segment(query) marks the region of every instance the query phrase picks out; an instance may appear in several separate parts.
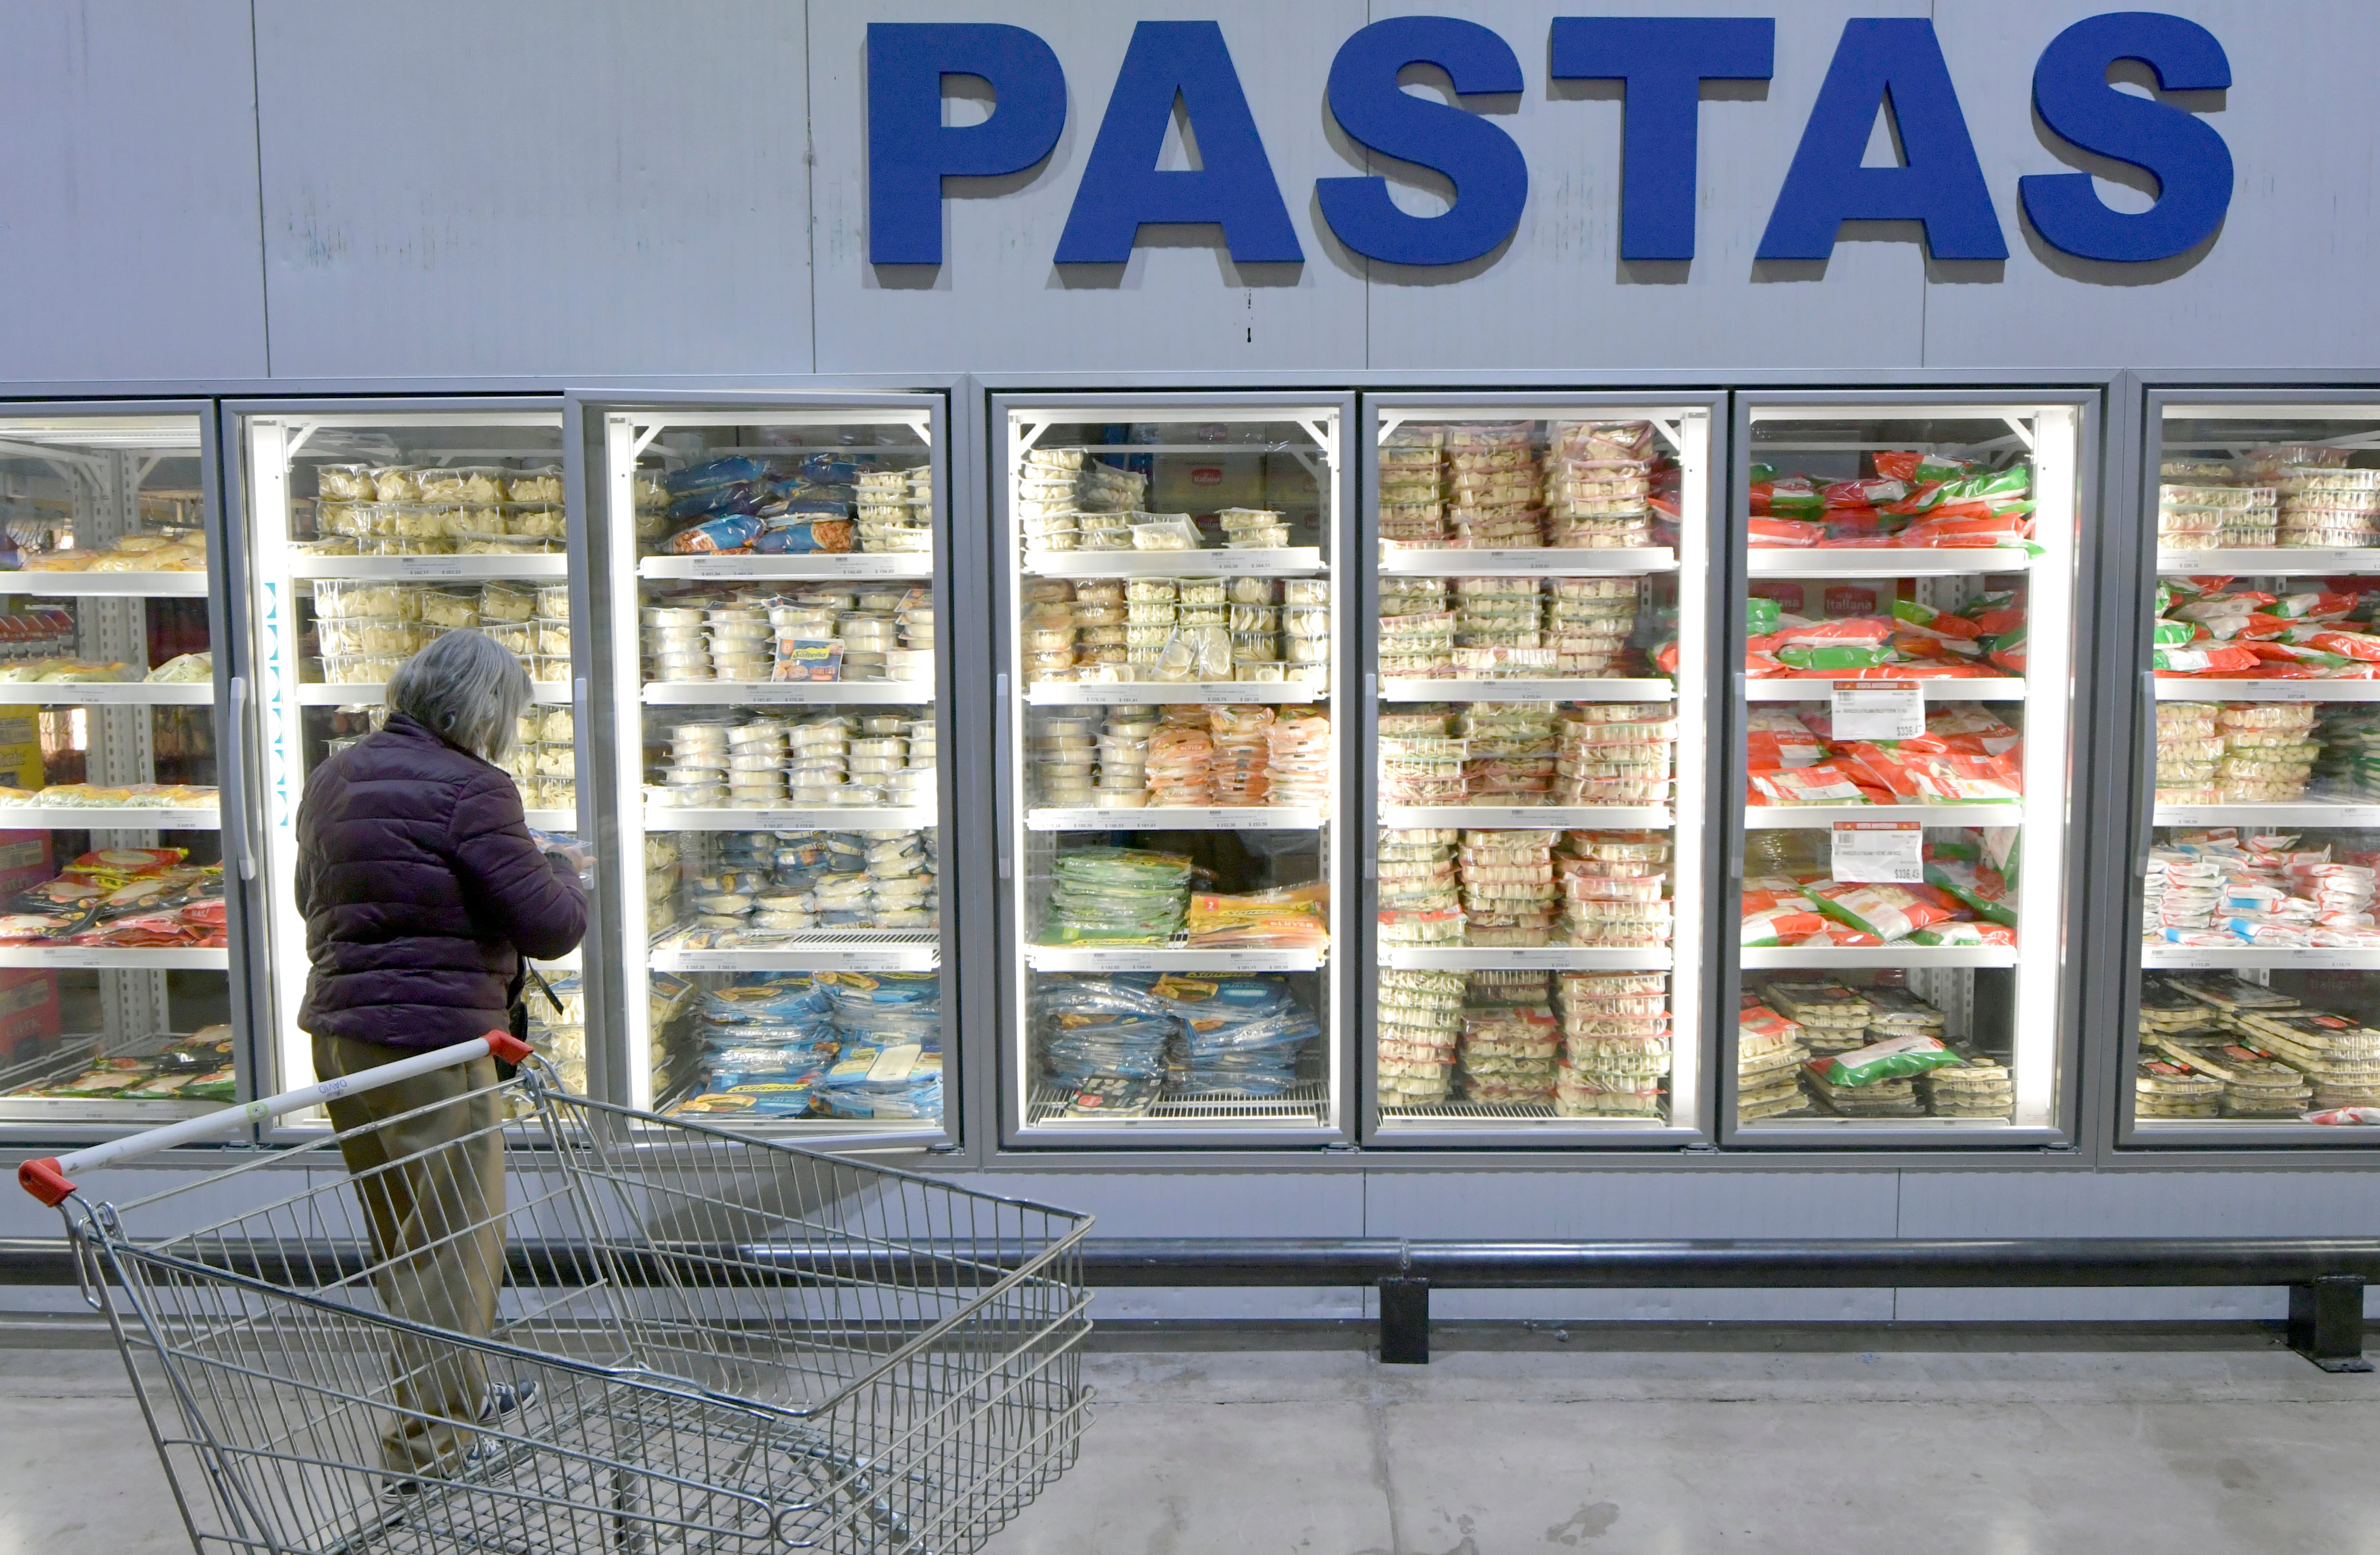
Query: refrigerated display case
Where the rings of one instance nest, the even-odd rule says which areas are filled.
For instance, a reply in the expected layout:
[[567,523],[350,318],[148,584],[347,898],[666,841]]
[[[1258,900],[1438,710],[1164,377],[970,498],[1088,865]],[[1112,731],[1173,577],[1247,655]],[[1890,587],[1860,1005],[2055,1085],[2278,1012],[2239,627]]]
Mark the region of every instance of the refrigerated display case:
[[1742,532],[1728,629],[1742,666],[1731,729],[1730,870],[1740,894],[1721,1075],[1730,1139],[1783,1146],[2035,1144],[2063,1141],[2071,1129],[2069,908],[2079,535],[2090,531],[2097,399],[2087,393],[1958,394],[1739,395],[1736,475]]
[[1708,904],[1706,786],[1711,624],[1710,537],[1720,528],[1711,466],[1716,398],[1653,403],[1610,395],[1367,396],[1363,593],[1357,608],[1369,634],[1360,704],[1366,777],[1361,1071],[1366,1090],[1367,1136],[1381,1144],[1669,1145],[1706,1137],[1701,1061]]
[[2148,807],[2134,858],[2138,897],[2127,902],[2135,977],[2126,978],[2125,1142],[2135,1145],[2363,1144],[2380,1115],[2380,929],[2374,928],[2374,870],[2380,857],[2380,393],[2152,391],[2148,398],[2141,529],[2155,560],[2142,574],[2146,626],[2130,655],[2147,692],[2137,756]]
[[942,983],[953,929],[943,908],[942,863],[951,804],[941,764],[949,723],[940,635],[950,600],[947,401],[941,394],[573,399],[587,502],[605,547],[602,663],[606,869],[616,888],[625,1099],[637,1107],[774,1132],[948,1136]]
[[[572,626],[587,616],[586,543],[565,502],[561,403],[557,400],[399,401],[359,408],[357,401],[226,405],[226,435],[238,452],[245,514],[235,576],[248,602],[249,649],[231,697],[238,716],[253,718],[249,815],[267,952],[262,1028],[273,1033],[273,1089],[312,1082],[310,1041],[295,1023],[310,968],[304,926],[295,901],[296,819],[309,772],[330,754],[381,726],[385,682],[414,650],[445,630],[480,630],[512,650],[529,672],[534,694],[509,765],[532,830],[582,834],[590,809],[578,775],[586,767],[586,649]],[[602,1080],[589,1064],[583,952],[534,968],[545,985],[529,988],[530,1035],[574,1090]]]
[[1308,1145],[1347,1138],[1343,904],[1336,893],[1343,731],[1333,717],[1347,630],[1336,595],[1351,480],[1341,442],[1354,409],[1349,396],[1117,395],[993,397],[1000,600],[1003,601],[995,683],[1005,1134],[1012,1142],[1054,1145]]
[[200,406],[140,407],[13,407],[0,418],[0,1124],[52,1136],[111,1124],[141,1126],[219,1106],[245,1094],[232,916],[225,893],[217,729],[225,677],[215,658],[221,618],[208,581],[218,528],[213,430]]

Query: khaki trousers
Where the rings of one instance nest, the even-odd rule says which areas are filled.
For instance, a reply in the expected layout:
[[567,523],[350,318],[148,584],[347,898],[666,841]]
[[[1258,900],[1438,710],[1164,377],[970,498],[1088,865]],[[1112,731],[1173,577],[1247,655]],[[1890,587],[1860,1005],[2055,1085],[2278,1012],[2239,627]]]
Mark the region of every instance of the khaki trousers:
[[[463,1334],[485,1336],[492,1332],[504,1268],[504,1156],[497,1097],[468,1094],[494,1085],[498,1078],[492,1059],[483,1058],[333,1101],[328,1108],[367,1218],[375,1257],[375,1287],[388,1315]],[[459,1468],[489,1391],[481,1355],[469,1350],[400,1335],[394,1344],[392,1403],[401,1412],[382,1437],[382,1464],[395,1474],[438,1476]],[[354,1075],[411,1054],[379,1044],[318,1035],[312,1048],[319,1079]],[[394,1124],[382,1121],[425,1106],[432,1110]]]

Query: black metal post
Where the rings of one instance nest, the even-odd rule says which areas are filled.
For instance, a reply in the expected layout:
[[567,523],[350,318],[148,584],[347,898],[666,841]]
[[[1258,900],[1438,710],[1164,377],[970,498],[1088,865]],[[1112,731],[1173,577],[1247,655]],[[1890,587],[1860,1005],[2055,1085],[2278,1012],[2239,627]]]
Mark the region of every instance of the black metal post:
[[1378,1283],[1379,1305],[1379,1357],[1384,1365],[1427,1365],[1429,1360],[1429,1282],[1424,1278],[1398,1277],[1381,1279]]
[[2356,1275],[2326,1274],[2290,1287],[2288,1335],[2291,1348],[2327,1372],[2372,1372],[2374,1366],[2363,1356],[2364,1280]]

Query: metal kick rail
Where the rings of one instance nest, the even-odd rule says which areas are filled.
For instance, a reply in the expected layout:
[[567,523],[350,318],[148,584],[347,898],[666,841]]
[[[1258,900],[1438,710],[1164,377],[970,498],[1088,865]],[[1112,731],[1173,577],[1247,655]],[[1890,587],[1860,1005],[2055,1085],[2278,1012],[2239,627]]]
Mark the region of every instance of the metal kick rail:
[[[2289,1290],[2289,1347],[2329,1372],[2372,1371],[2363,1356],[2364,1286],[2380,1277],[2380,1240],[2353,1238],[2106,1238],[1736,1240],[1621,1242],[1454,1242],[1383,1239],[1089,1239],[1081,1244],[1083,1282],[1095,1287],[1377,1287],[1380,1298],[1380,1358],[1390,1364],[1427,1363],[1430,1294],[1433,1289],[1953,1288],[2284,1286]],[[793,1246],[657,1245],[628,1261],[613,1253],[610,1273],[627,1282],[700,1282],[704,1268],[735,1268],[747,1285],[754,1268],[775,1269],[791,1286],[850,1275],[842,1255]],[[0,1283],[69,1283],[75,1276],[67,1245],[51,1240],[0,1240]],[[548,1281],[597,1272],[586,1250],[565,1243],[512,1245],[507,1257]],[[271,1281],[280,1262],[298,1256],[317,1272],[357,1256],[354,1247],[290,1248],[286,1244],[255,1251],[253,1275]],[[975,1248],[978,1279],[1026,1257],[1025,1249]],[[932,1263],[945,1283],[954,1272],[929,1243],[898,1256]],[[887,1253],[870,1257],[868,1273],[884,1276]]]

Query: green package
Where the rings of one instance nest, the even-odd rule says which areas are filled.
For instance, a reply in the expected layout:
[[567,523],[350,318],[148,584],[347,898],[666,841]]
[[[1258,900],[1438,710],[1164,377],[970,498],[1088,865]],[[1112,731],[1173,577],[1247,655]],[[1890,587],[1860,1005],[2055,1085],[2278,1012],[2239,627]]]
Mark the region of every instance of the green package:
[[1884,1080],[1913,1075],[1941,1068],[1963,1066],[1963,1061],[1936,1038],[1909,1035],[1811,1063],[1807,1067],[1815,1075],[1837,1087],[1856,1087]]
[[1818,647],[1781,648],[1774,654],[1779,662],[1797,670],[1846,670],[1886,666],[1899,662],[1897,652],[1884,644],[1840,644]]
[[1757,636],[1774,634],[1781,625],[1781,607],[1775,600],[1755,596],[1747,600],[1746,621],[1748,633]]

